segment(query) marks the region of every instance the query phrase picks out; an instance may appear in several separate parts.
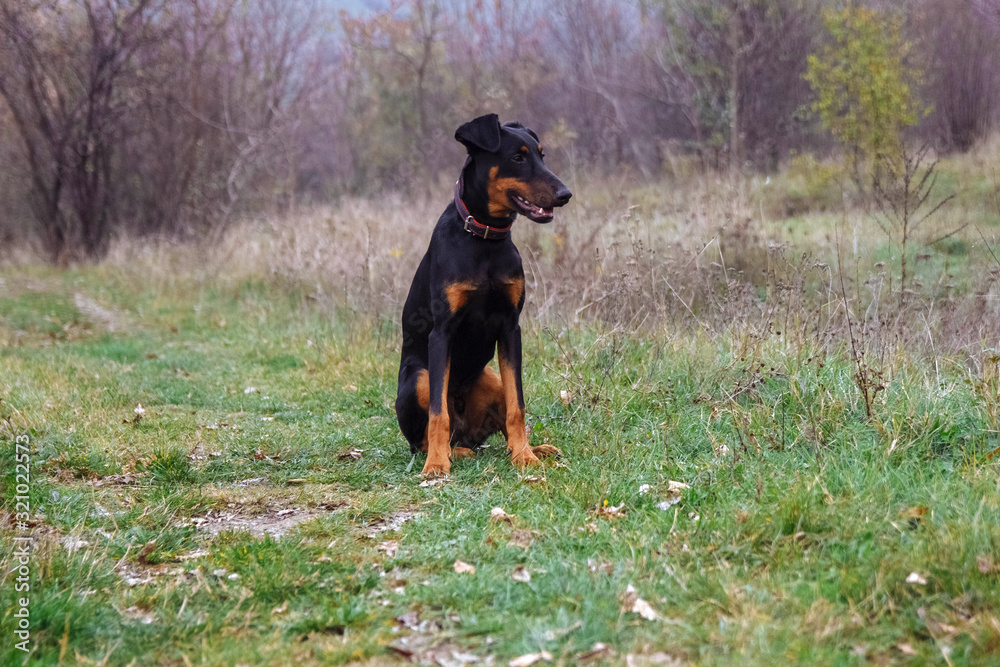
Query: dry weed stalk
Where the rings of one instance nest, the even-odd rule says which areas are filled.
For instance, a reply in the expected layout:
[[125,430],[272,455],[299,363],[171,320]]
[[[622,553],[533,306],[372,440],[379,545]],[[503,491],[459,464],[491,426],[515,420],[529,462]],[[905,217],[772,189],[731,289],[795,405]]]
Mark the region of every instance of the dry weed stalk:
[[[898,301],[899,309],[903,309],[908,288],[909,273],[908,258],[910,244],[914,241],[914,235],[929,219],[954,197],[953,193],[932,204],[930,200],[937,181],[936,169],[938,162],[936,157],[928,165],[925,161],[931,148],[928,143],[913,153],[904,146],[899,157],[880,156],[879,169],[874,170],[873,189],[873,198],[879,213],[874,216],[876,222],[891,242],[898,244],[901,257],[901,268]],[[952,236],[963,230],[968,223],[924,244],[930,246]]]

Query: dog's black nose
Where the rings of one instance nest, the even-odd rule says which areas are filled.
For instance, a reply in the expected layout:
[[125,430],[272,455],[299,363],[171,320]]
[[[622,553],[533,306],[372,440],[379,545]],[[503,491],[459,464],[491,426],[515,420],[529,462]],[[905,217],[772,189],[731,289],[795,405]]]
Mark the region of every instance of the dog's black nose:
[[564,186],[556,192],[555,197],[555,206],[562,206],[566,204],[570,200],[572,196],[572,192]]

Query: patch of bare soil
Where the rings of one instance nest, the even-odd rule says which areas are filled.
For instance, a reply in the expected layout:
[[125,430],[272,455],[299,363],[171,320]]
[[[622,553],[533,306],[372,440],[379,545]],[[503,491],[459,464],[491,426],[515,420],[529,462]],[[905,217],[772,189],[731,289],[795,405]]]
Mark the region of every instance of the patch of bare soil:
[[373,521],[366,526],[366,530],[368,537],[373,539],[377,537],[380,533],[396,531],[400,529],[402,525],[418,516],[420,512],[412,511],[399,511]]
[[57,290],[60,286],[55,281],[15,276],[8,277],[0,277],[0,291],[6,298],[16,298],[25,292],[49,292]]
[[124,316],[120,314],[117,310],[110,310],[104,307],[92,299],[77,291],[74,295],[74,304],[79,311],[85,315],[87,319],[98,324],[107,331],[113,333],[127,329],[127,322]]
[[189,524],[213,537],[224,531],[239,532],[248,532],[259,538],[268,535],[276,539],[282,537],[304,522],[327,514],[330,510],[315,508],[284,508],[257,515],[251,515],[235,512],[210,510],[206,515],[192,518]]

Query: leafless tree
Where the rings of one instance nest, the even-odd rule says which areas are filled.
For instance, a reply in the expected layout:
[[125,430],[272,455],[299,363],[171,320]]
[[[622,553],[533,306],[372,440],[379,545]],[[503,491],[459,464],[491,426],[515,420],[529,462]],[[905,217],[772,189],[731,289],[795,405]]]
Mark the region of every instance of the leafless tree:
[[47,251],[57,263],[102,255],[115,233],[156,233],[185,234],[219,228],[240,211],[287,199],[295,190],[297,148],[289,141],[314,93],[322,83],[317,4],[287,4],[277,0],[80,0],[71,4],[57,0],[0,0],[0,47],[9,66],[0,72],[0,93],[17,130],[24,165],[31,178],[31,204]]
[[919,7],[915,23],[918,37],[924,45],[921,51],[928,80],[928,102],[932,103],[934,128],[944,146],[966,152],[979,139],[987,134],[1000,108],[1000,6],[980,0],[924,0]]
[[130,112],[131,100],[121,91],[140,50],[154,48],[165,36],[160,24],[162,4],[156,0],[83,0],[74,6],[54,0],[27,1],[3,0],[0,4],[0,38],[7,65],[0,73],[0,92],[10,111],[21,138],[32,185],[31,205],[41,226],[44,243],[53,260],[64,263],[78,254],[100,255],[106,247],[118,191],[115,173],[115,146],[122,141],[120,120]]
[[817,25],[815,7],[799,0],[730,0],[720,3],[703,0],[667,0],[664,5],[664,25],[661,41],[648,51],[657,67],[671,103],[682,109],[701,149],[727,148],[729,166],[736,168],[748,159],[757,167],[775,168],[780,153],[787,148],[797,110],[807,98],[809,90],[802,77]]

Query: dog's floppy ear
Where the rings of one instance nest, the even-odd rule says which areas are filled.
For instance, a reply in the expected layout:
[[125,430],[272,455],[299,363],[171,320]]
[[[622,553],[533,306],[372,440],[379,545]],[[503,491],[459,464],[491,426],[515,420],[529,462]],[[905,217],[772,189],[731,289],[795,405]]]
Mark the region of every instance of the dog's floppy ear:
[[456,130],[455,139],[467,147],[470,151],[476,149],[488,152],[497,152],[500,147],[500,123],[496,114],[487,114],[464,124]]

